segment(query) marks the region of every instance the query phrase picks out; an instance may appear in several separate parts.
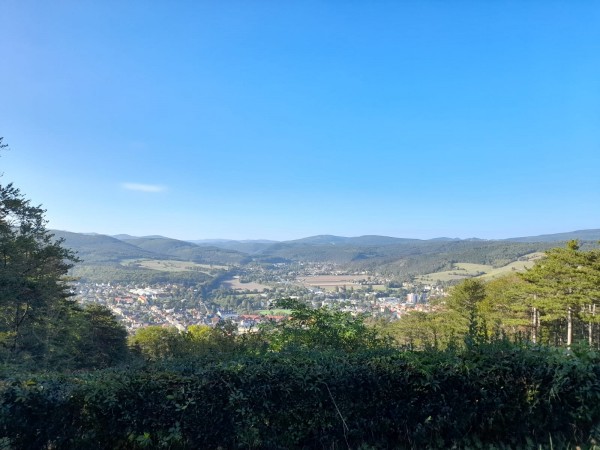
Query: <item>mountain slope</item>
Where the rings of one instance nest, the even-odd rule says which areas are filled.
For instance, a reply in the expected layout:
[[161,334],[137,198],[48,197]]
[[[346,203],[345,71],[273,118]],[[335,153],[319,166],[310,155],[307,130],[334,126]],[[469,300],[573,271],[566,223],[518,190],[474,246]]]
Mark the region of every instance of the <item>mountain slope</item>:
[[600,241],[600,229],[588,229],[586,230],[581,230],[569,232],[534,236],[524,237],[520,237],[505,239],[505,241],[520,242],[563,242],[571,240],[590,241]]
[[149,258],[154,258],[158,256],[154,253],[109,236],[97,234],[88,234],[74,233],[65,231],[51,230],[55,237],[64,239],[65,246],[75,251],[80,259],[85,263],[108,262],[117,262],[124,259]]
[[573,232],[498,240],[464,239],[449,239],[445,238],[425,240],[375,236],[343,237],[330,235],[320,235],[284,242],[254,241],[230,241],[224,240],[204,241],[199,245],[192,242],[162,237],[138,237],[118,235],[121,239],[97,234],[84,234],[55,231],[56,236],[64,238],[67,246],[73,248],[87,264],[117,263],[127,259],[173,259],[213,265],[243,265],[253,261],[259,263],[288,262],[310,262],[338,264],[342,268],[359,271],[366,270],[405,276],[448,270],[455,262],[461,262],[501,266],[516,260],[524,255],[557,246],[560,242],[575,238],[585,241],[587,246],[600,238],[600,230],[582,230]]
[[261,251],[267,248],[271,245],[278,242],[277,241],[261,240],[245,240],[241,241],[235,240],[223,240],[206,240],[188,241],[202,247],[215,247],[228,250],[232,250],[248,254],[253,254]]
[[139,238],[123,241],[141,249],[155,253],[155,254],[164,255],[178,259],[192,261],[197,263],[216,264],[238,264],[246,258],[247,254],[232,250],[224,249],[212,246],[200,246],[190,242],[167,238]]

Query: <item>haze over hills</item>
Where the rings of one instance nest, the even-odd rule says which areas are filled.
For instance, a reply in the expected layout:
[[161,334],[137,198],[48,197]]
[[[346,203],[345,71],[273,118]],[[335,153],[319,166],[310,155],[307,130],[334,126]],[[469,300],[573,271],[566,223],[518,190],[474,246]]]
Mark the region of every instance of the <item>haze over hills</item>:
[[118,262],[123,260],[144,258],[155,259],[173,259],[200,263],[234,265],[252,262],[285,261],[317,261],[344,264],[359,268],[367,266],[400,267],[427,261],[427,266],[434,265],[443,267],[452,261],[462,261],[497,265],[507,263],[526,253],[544,250],[566,240],[600,241],[600,229],[593,229],[546,235],[495,240],[441,238],[426,240],[369,235],[356,237],[345,237],[329,235],[321,235],[288,241],[244,241],[228,240],[184,241],[161,236],[138,237],[127,235],[108,236],[97,234],[86,234],[61,231],[53,231],[56,237],[65,239],[66,245],[76,251],[85,263]]
[[363,246],[381,246],[414,242],[418,242],[423,241],[418,239],[401,238],[373,235],[367,235],[355,237],[345,237],[330,235],[319,235],[288,241],[284,241],[289,244],[300,244],[323,245],[332,245],[341,244]]
[[475,237],[463,238],[440,237],[429,239],[404,238],[374,235],[366,235],[354,237],[347,237],[332,235],[318,235],[297,239],[284,241],[266,240],[233,240],[225,239],[193,240],[187,241],[200,245],[211,245],[231,249],[238,245],[253,245],[258,247],[265,248],[269,245],[284,243],[290,245],[302,244],[315,245],[339,245],[343,244],[361,246],[381,246],[412,243],[435,242],[455,242],[459,241],[480,242],[562,242],[575,239],[582,241],[600,241],[600,229],[588,229],[560,233],[498,239],[484,239]]
[[136,246],[110,236],[98,234],[90,234],[76,233],[65,231],[51,230],[55,237],[59,239],[64,239],[66,246],[77,252],[79,258],[88,263],[97,262],[112,262],[124,259],[141,258],[151,258],[156,256],[153,253]]
[[506,241],[521,242],[562,242],[571,240],[590,241],[596,241],[600,240],[600,229],[589,229],[585,230],[581,230],[561,233],[540,235],[536,236],[522,237],[512,238],[506,239]]

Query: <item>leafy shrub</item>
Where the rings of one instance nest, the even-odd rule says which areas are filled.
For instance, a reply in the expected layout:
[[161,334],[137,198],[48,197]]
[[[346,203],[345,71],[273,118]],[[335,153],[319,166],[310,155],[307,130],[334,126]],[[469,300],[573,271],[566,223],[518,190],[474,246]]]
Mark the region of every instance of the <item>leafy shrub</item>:
[[461,350],[406,352],[390,349],[374,349],[342,354],[327,350],[237,355],[221,361],[210,357],[151,364],[137,369],[99,371],[85,374],[47,375],[29,379],[24,375],[3,381],[0,387],[0,438],[12,448],[160,448],[452,448],[532,448],[547,448],[551,437],[554,448],[591,442],[600,427],[600,357],[591,351],[565,352],[542,347],[518,346],[502,341]]

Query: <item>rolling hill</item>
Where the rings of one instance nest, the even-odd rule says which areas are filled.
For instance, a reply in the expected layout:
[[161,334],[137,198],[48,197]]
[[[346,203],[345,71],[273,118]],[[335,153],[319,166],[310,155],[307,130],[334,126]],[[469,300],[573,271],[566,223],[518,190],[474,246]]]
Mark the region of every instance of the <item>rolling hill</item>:
[[98,234],[92,234],[74,233],[65,231],[51,230],[56,239],[64,239],[65,246],[75,251],[78,257],[87,263],[95,263],[118,262],[125,259],[148,258],[155,258],[159,255],[118,239],[109,236]]
[[162,256],[167,256],[173,258],[197,263],[214,264],[240,264],[247,256],[247,254],[232,250],[225,249],[213,246],[201,246],[185,241],[161,237],[140,238],[123,241],[146,251]]
[[563,242],[571,240],[590,241],[600,241],[600,229],[588,229],[562,233],[550,234],[534,236],[512,238],[506,239],[506,241],[517,242]]
[[288,241],[249,241],[217,240],[190,242],[160,236],[138,237],[128,235],[108,236],[96,234],[85,234],[55,231],[56,237],[65,239],[65,244],[76,251],[86,265],[101,264],[118,264],[122,261],[141,259],[153,259],[187,261],[203,264],[234,266],[242,266],[250,263],[299,262],[333,263],[349,270],[369,270],[396,276],[406,277],[451,270],[455,263],[483,264],[494,267],[504,266],[528,254],[543,251],[569,239],[578,238],[587,246],[594,245],[600,237],[600,230],[582,230],[566,233],[496,240],[440,238],[427,240],[411,239],[369,235],[356,237],[345,237],[329,235],[321,235]]

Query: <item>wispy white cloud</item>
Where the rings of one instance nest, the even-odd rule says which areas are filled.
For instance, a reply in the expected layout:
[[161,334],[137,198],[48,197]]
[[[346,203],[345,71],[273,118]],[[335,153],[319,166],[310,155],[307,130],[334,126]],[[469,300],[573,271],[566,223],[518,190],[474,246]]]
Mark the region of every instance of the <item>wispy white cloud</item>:
[[162,192],[166,190],[166,186],[148,184],[134,183],[127,182],[121,184],[122,188],[129,190],[143,192],[151,193],[155,193]]

